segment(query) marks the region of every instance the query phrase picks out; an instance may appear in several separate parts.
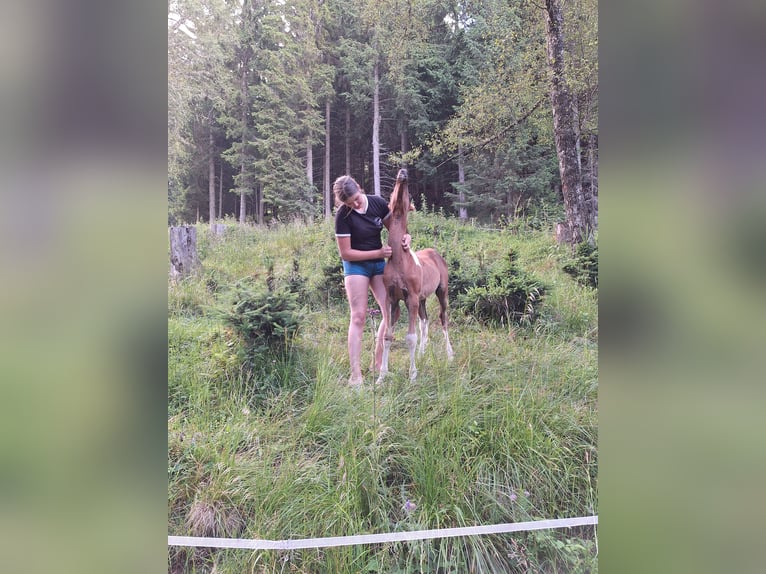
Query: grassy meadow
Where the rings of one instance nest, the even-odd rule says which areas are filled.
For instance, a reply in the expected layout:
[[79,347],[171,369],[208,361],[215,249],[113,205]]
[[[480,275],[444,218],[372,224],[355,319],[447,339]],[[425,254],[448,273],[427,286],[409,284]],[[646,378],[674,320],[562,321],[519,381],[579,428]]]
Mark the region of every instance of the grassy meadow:
[[[498,230],[463,224],[436,213],[415,213],[409,218],[414,248],[435,247],[459,273],[463,283],[490,270],[513,253],[517,267],[547,286],[534,314],[512,321],[485,322],[451,296],[450,335],[456,358],[447,363],[436,298],[429,301],[430,340],[414,384],[407,378],[406,309],[397,325],[386,384],[373,386],[374,373],[367,371],[362,389],[349,388],[346,343],[348,315],[332,224],[295,222],[260,228],[229,223],[223,237],[210,237],[206,224],[197,227],[201,272],[193,278],[169,283],[168,480],[169,535],[283,539],[379,533],[597,515],[597,291],[577,282],[561,268],[572,260],[568,248],[557,246],[550,231],[521,223]],[[296,551],[213,550],[169,547],[168,567],[170,572],[341,573],[593,572],[597,570],[597,536],[593,526],[569,529]],[[252,347],[224,318],[244,289],[266,291],[268,285],[276,292],[290,288],[297,294],[298,326],[276,349]],[[377,315],[370,314],[363,344],[362,367],[371,364]]]

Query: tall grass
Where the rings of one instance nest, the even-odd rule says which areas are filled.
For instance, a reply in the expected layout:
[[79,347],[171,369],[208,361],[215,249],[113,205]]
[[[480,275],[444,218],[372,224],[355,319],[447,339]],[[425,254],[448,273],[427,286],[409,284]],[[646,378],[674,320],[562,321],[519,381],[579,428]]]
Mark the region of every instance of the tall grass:
[[[434,328],[415,383],[407,380],[406,320],[396,326],[388,382],[380,388],[367,384],[360,390],[347,387],[346,333],[348,309],[334,277],[323,271],[338,259],[331,224],[295,222],[267,229],[231,227],[223,238],[211,239],[200,226],[202,273],[169,288],[169,419],[168,423],[169,533],[176,535],[219,536],[277,539],[375,533],[589,515],[597,512],[597,292],[578,284],[561,270],[570,255],[543,232],[531,230],[484,231],[435,214],[417,213],[411,219],[415,248],[434,246],[448,258],[459,258],[463,266],[489,266],[513,249],[522,268],[551,286],[536,322],[526,326],[488,327],[469,315],[453,312],[451,334],[456,357],[447,364],[441,329]],[[296,551],[292,552],[169,549],[170,571],[342,573],[371,572],[595,572],[597,539],[593,528]],[[263,283],[271,264],[277,285],[284,285],[296,269],[304,281],[303,322],[284,357],[274,357],[269,373],[255,373],[243,368],[241,339],[217,320],[213,308],[226,298],[235,282]],[[363,366],[372,359],[373,316],[363,339]],[[273,377],[267,394],[255,377]],[[428,316],[438,317],[438,303],[431,301]]]

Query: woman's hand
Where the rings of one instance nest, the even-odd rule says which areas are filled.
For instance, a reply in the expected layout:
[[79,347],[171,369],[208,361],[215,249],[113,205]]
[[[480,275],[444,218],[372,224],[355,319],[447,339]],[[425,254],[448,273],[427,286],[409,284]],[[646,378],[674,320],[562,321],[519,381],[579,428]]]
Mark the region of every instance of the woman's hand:
[[388,258],[392,255],[392,249],[389,245],[385,244],[381,249],[381,257]]
[[402,238],[402,245],[404,250],[406,251],[410,249],[411,243],[411,235],[407,234],[403,234],[405,235]]

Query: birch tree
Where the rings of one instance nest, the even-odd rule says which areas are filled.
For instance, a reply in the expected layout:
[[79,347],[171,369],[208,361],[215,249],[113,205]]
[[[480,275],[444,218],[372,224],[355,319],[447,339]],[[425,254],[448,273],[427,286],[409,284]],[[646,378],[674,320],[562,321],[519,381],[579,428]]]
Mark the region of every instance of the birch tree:
[[588,215],[588,210],[583,189],[576,120],[574,112],[574,102],[566,75],[564,28],[564,20],[559,0],[545,0],[547,59],[551,74],[550,83],[550,98],[553,114],[553,128],[566,215],[566,223],[569,242],[576,244],[589,237],[593,227]]

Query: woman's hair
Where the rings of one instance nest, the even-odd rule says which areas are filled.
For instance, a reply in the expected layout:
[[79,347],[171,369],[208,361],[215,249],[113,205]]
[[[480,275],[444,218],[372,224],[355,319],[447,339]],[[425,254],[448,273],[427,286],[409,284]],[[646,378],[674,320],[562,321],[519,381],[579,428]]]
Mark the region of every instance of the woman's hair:
[[350,175],[344,175],[337,178],[334,183],[333,189],[336,207],[344,203],[349,199],[362,191],[361,187],[358,184]]

